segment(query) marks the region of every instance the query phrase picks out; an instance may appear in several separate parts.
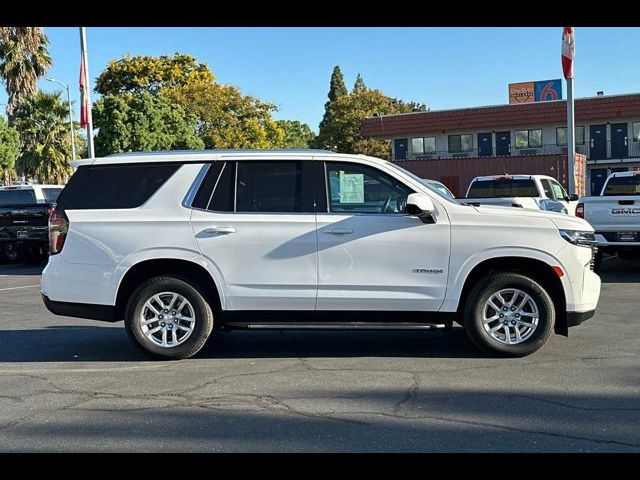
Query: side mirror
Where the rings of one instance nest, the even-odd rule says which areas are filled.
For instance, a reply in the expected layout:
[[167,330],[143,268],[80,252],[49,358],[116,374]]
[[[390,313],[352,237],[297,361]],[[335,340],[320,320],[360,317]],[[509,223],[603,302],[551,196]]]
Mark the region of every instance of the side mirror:
[[425,223],[434,223],[433,214],[435,210],[435,207],[432,200],[428,195],[421,193],[412,193],[407,198],[406,213],[418,217]]
[[567,201],[578,201],[580,197],[576,194],[570,194],[565,197],[566,202]]

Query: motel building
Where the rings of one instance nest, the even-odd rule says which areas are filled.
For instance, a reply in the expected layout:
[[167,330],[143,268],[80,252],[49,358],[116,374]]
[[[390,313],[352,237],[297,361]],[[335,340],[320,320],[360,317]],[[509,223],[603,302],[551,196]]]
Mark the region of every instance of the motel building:
[[[535,101],[531,98],[522,103],[522,94],[510,88],[511,104],[369,117],[364,121],[361,132],[364,137],[390,140],[392,147],[392,161],[423,178],[439,180],[446,184],[456,196],[463,197],[471,180],[478,175],[541,174],[552,176],[567,187],[567,100]],[[593,97],[575,99],[576,153],[586,155],[587,164],[585,184],[586,194],[598,194],[609,173],[640,169],[640,94],[601,95]]]

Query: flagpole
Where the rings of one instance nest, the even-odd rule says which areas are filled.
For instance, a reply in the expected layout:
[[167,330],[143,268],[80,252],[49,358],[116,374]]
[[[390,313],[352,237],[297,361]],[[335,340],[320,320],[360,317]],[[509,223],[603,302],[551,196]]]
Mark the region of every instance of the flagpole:
[[573,83],[573,78],[566,78],[567,86],[567,128],[568,162],[568,193],[571,194],[577,193],[575,191],[575,125],[574,106]]
[[80,27],[80,34],[82,58],[84,73],[84,82],[85,86],[88,116],[87,114],[87,129],[88,151],[88,158],[94,158],[94,151],[93,128],[91,110],[90,89],[91,87],[89,81],[88,61],[86,43],[86,32],[85,27]]

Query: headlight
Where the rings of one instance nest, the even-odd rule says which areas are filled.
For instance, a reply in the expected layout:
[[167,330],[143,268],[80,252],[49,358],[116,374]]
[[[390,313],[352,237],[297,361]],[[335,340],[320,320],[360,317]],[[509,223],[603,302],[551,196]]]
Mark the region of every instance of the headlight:
[[577,245],[590,247],[598,245],[595,238],[594,232],[589,231],[569,230],[559,230],[560,235],[567,241],[572,244]]

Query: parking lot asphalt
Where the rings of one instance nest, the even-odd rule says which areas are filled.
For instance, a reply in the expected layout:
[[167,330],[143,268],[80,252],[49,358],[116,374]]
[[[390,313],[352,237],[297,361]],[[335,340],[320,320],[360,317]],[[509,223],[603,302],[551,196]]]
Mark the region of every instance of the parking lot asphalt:
[[129,452],[267,452],[640,452],[640,263],[609,257],[604,260],[602,293],[596,316],[581,326],[570,329],[569,339],[554,335],[541,351],[523,359],[491,359],[478,354],[459,327],[450,332],[217,332],[197,358],[174,362],[148,360],[131,345],[122,325],[54,316],[45,309],[39,294],[40,267],[0,264],[0,451]]

